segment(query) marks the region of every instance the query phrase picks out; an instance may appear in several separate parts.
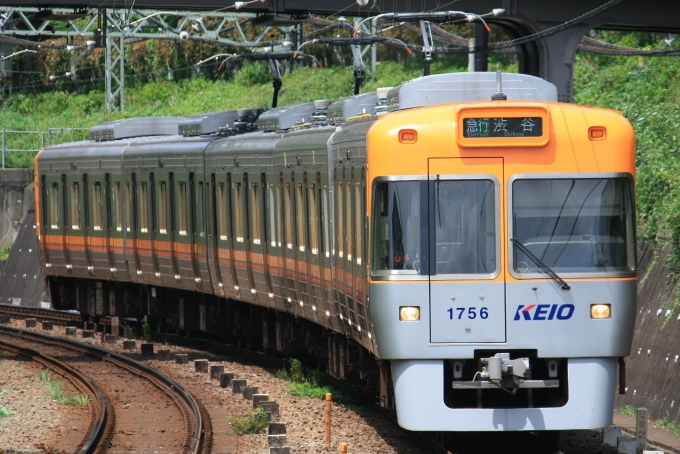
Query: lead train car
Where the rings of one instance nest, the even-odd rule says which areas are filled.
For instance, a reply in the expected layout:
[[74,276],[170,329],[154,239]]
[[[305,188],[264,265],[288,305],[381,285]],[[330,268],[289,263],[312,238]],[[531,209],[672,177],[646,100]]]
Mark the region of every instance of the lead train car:
[[630,124],[617,112],[558,103],[553,85],[531,76],[503,74],[507,100],[489,101],[497,85],[493,74],[469,73],[431,76],[405,83],[389,92],[387,116],[372,116],[376,95],[363,95],[330,105],[324,122],[324,105],[308,104],[275,109],[260,116],[258,132],[232,125],[228,138],[217,135],[150,137],[61,145],[43,150],[35,161],[41,249],[54,307],[74,307],[92,315],[147,316],[162,329],[215,334],[274,352],[314,356],[330,373],[378,389],[384,406],[396,409],[400,425],[411,430],[466,431],[583,429],[603,427],[611,423],[618,359],[629,355],[635,314],[634,139]]

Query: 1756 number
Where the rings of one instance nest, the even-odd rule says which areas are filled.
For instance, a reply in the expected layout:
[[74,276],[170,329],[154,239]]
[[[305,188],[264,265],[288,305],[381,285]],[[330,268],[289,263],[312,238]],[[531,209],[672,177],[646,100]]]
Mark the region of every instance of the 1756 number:
[[477,312],[478,307],[473,307],[463,308],[459,307],[460,308],[450,308],[446,311],[449,313],[449,317],[452,321],[454,318],[454,311],[457,311],[457,319],[461,320],[465,314],[468,319],[474,319],[478,316],[482,319],[486,319],[489,317],[488,308],[484,307],[479,308],[479,312]]

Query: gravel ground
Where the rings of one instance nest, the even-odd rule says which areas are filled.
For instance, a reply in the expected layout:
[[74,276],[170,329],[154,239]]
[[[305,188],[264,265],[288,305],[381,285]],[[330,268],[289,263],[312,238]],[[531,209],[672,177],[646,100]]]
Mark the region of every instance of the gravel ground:
[[[69,448],[62,445],[62,438],[72,438],[73,433],[82,437],[89,414],[86,407],[78,408],[61,404],[52,400],[47,393],[44,385],[40,382],[39,373],[42,369],[40,366],[24,358],[8,354],[5,358],[0,358],[0,404],[14,414],[0,419],[0,449],[27,452],[34,452],[34,442],[42,442],[46,445],[60,448]],[[62,380],[67,394],[76,392],[69,383]]]
[[[325,452],[325,402],[321,400],[287,395],[291,385],[286,380],[275,377],[275,370],[225,360],[211,361],[210,365],[223,364],[227,372],[233,372],[236,378],[247,379],[247,386],[257,386],[259,392],[267,394],[280,405],[281,421],[287,423],[287,443],[293,453],[314,453]],[[210,380],[209,374],[195,372],[193,361],[197,359],[213,359],[213,355],[176,346],[155,344],[153,350],[168,349],[173,353],[188,353],[189,363],[181,366],[171,361],[146,360],[142,361],[164,372],[201,398],[211,414],[213,421],[214,446],[213,453],[226,453],[234,450],[222,450],[219,446],[234,446],[226,440],[234,438],[227,421],[227,417],[244,417],[252,407],[252,402],[244,400],[241,394],[233,394],[231,388],[221,389],[216,380]],[[371,409],[351,409],[332,403],[332,440],[330,452],[339,452],[339,443],[348,443],[351,454],[397,453],[426,453],[417,440],[379,412]],[[560,448],[566,454],[615,454],[617,449],[601,445],[600,431],[569,431],[562,434]],[[238,436],[238,453],[269,453],[266,434]],[[140,341],[137,341],[137,348],[133,353],[122,350],[122,342],[111,344],[101,344],[98,336],[94,339],[81,339],[79,333],[75,340],[83,341],[116,351],[140,360]],[[472,451],[476,454],[500,452],[488,443],[495,437],[480,442],[475,434]],[[56,325],[51,335],[65,336],[65,329]],[[524,444],[525,449],[517,452],[533,452],[533,443]],[[499,441],[499,446],[506,446],[508,438]],[[13,325],[23,328],[23,322],[13,321]],[[474,435],[466,434],[463,438]],[[461,452],[467,453],[466,447]]]

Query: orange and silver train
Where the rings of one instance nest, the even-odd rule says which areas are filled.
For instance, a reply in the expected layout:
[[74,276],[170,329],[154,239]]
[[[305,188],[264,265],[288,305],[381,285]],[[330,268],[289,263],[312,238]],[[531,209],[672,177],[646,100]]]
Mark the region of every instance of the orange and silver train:
[[314,360],[333,375],[378,391],[383,406],[396,409],[400,425],[414,431],[510,431],[600,428],[611,423],[615,389],[630,350],[636,310],[635,179],[635,142],[632,128],[619,112],[556,102],[556,87],[536,77],[516,74],[458,73],[423,77],[392,88],[332,102],[320,101],[266,110],[241,109],[182,118],[158,117],[107,122],[91,129],[91,140],[48,147],[37,156],[35,165],[40,249],[53,307],[76,310],[95,319],[107,316],[144,319],[158,331],[219,339],[251,349]]

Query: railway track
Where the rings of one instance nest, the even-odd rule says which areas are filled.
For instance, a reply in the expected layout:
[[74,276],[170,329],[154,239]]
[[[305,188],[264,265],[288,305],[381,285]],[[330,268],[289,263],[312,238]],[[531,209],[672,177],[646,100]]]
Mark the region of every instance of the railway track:
[[74,368],[61,361],[33,349],[24,347],[15,343],[0,339],[0,349],[5,352],[10,352],[25,357],[67,380],[83,395],[88,396],[88,407],[90,415],[88,427],[85,435],[74,448],[72,452],[78,452],[84,454],[102,452],[98,447],[101,441],[108,439],[113,430],[115,423],[115,417],[111,403],[98,386],[87,377]]
[[58,311],[57,310],[34,307],[14,306],[12,305],[0,304],[0,314],[3,314],[18,317],[32,317],[41,320],[51,321],[60,324],[65,324],[79,322],[83,320],[79,313]]
[[67,366],[77,364],[78,371],[73,371],[87,381],[86,376],[99,387],[105,410],[106,427],[90,444],[90,451],[75,450],[75,452],[98,452],[129,450],[161,452],[181,452],[187,454],[206,454],[211,452],[212,434],[206,410],[178,383],[162,373],[128,357],[90,345],[7,326],[0,326],[0,340],[11,339],[12,348],[23,348],[27,355],[48,355]]

